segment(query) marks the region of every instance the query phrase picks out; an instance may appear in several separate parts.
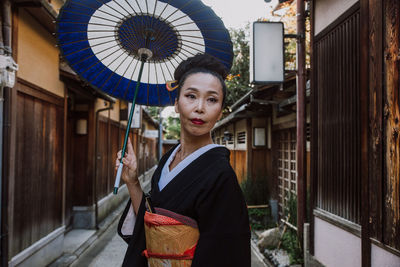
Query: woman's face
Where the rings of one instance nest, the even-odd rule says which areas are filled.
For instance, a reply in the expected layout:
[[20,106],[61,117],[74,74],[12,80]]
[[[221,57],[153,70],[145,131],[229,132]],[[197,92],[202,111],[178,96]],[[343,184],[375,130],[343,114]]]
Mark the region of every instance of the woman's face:
[[222,108],[223,94],[222,87],[219,80],[211,74],[207,73],[195,73],[188,76],[181,88],[179,98],[175,102],[175,111],[180,114],[181,128],[184,133],[194,136],[208,135],[215,124],[220,118],[222,114]]

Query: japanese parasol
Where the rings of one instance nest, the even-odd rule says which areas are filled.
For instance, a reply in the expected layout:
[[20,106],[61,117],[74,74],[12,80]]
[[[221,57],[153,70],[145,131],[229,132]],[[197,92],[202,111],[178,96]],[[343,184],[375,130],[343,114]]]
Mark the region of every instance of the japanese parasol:
[[[199,0],[67,0],[61,10],[57,19],[57,31],[58,43],[62,56],[79,76],[93,87],[114,97],[132,102],[129,118],[122,151],[124,156],[135,103],[153,106],[165,106],[175,104],[176,91],[167,90],[166,82],[174,80],[173,73],[180,62],[199,53],[205,53],[215,56],[230,70],[233,57],[232,45],[229,34],[221,20],[211,9]],[[118,190],[122,168],[121,162],[115,183],[114,191],[115,195]]]

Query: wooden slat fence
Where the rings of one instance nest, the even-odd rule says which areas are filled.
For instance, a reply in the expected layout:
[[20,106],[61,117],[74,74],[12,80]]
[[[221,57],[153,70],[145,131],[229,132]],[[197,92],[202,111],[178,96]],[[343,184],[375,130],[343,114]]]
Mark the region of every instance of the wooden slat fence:
[[319,208],[358,224],[360,223],[361,189],[360,164],[360,84],[359,64],[360,58],[359,38],[360,28],[360,12],[356,10],[335,27],[316,36],[314,46],[316,75],[315,80],[315,89],[318,93],[318,106],[317,110],[318,130],[317,142],[318,152],[316,159],[318,163],[317,181],[318,185],[316,203]]

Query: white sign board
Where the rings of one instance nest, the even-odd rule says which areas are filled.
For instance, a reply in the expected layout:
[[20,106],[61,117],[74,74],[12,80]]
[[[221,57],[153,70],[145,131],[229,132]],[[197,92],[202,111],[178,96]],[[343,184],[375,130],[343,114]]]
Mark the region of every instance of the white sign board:
[[[141,128],[141,106],[136,104],[135,103],[135,108],[132,120],[131,128]],[[128,119],[129,117],[129,116],[132,105],[131,103],[128,103]]]
[[251,31],[250,54],[250,83],[260,84],[279,83],[284,81],[284,28],[282,22],[254,22],[252,31]]
[[158,138],[159,134],[159,131],[157,130],[145,130],[143,134],[144,137],[149,138]]

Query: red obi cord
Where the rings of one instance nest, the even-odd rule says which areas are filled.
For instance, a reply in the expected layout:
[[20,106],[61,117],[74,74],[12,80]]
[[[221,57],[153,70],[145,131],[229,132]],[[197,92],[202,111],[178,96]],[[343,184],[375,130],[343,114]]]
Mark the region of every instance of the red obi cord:
[[183,260],[191,260],[193,259],[196,247],[196,244],[195,246],[187,250],[182,254],[163,254],[148,252],[148,250],[147,249],[142,252],[142,255],[146,257],[147,258],[155,258],[164,259]]

